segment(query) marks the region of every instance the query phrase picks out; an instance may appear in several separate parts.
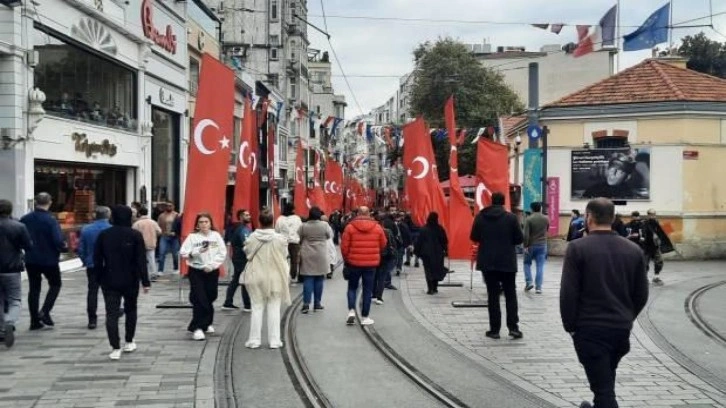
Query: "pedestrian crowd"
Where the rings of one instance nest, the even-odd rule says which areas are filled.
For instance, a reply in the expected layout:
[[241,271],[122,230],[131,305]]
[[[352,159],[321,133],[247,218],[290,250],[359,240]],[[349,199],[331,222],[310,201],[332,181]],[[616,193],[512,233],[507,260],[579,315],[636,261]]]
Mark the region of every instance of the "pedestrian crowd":
[[[338,263],[338,245],[342,256],[342,275],[347,281],[347,325],[354,325],[360,286],[360,325],[372,325],[371,304],[384,305],[384,289],[397,290],[392,281],[393,274],[400,275],[404,266],[423,267],[429,296],[438,294],[438,284],[449,272],[445,262],[450,242],[436,212],[429,213],[424,225],[415,225],[410,215],[389,206],[379,212],[363,206],[346,215],[336,211],[327,216],[317,207],[311,207],[304,221],[289,203],[277,219],[264,207],[256,220],[244,208],[219,233],[209,213],[194,214],[194,230],[181,240],[181,216],[170,202],[157,209],[151,218],[148,209],[136,203],[95,208],[95,221],[82,228],[77,253],[86,270],[88,285],[86,308],[89,330],[97,327],[98,290],[103,294],[106,315],[105,324],[113,360],[136,350],[135,335],[139,292],[148,293],[152,282],[165,275],[167,255],[171,255],[174,273],[179,269],[179,257],[184,261],[184,273],[189,282],[192,316],[187,328],[194,340],[201,341],[215,332],[213,324],[219,279],[229,258],[231,279],[221,308],[228,310],[240,309],[234,303],[236,291],[240,288],[242,312],[251,313],[251,323],[246,348],[259,348],[262,344],[262,329],[266,313],[269,348],[283,348],[280,332],[280,311],[291,303],[290,285],[303,285],[301,314],[323,311],[324,282],[332,277]],[[650,263],[654,262],[654,284],[662,284],[663,254],[675,250],[652,209],[643,220],[635,211],[627,224],[615,213],[613,202],[599,197],[589,202],[584,215],[574,209],[566,238],[569,242],[564,260],[560,294],[560,310],[564,329],[571,335],[579,361],[583,365],[594,396],[594,407],[617,407],[614,388],[617,363],[627,354],[633,321],[646,304],[648,296],[647,275]],[[68,250],[58,223],[49,210],[53,198],[45,192],[35,196],[35,209],[18,220],[12,219],[12,203],[0,199],[0,306],[0,335],[8,348],[14,344],[21,303],[20,272],[27,271],[29,285],[28,302],[31,331],[53,326],[52,309],[61,289],[60,254]],[[518,268],[517,251],[521,246],[524,256],[524,292],[543,293],[549,218],[542,213],[542,203],[531,203],[531,212],[522,220],[505,209],[505,194],[494,192],[490,204],[476,215],[470,234],[473,260],[487,287],[489,326],[485,336],[499,340],[502,323],[500,298],[503,293],[508,333],[513,341],[524,337],[519,327],[516,275]],[[120,347],[119,318],[125,316],[124,347]],[[42,307],[40,295],[43,276],[49,285]],[[592,407],[587,401],[580,407]]]

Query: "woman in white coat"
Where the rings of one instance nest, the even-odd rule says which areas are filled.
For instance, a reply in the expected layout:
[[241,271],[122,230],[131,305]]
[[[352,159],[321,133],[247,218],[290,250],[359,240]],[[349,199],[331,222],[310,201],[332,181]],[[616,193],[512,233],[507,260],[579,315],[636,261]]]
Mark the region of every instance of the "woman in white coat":
[[246,286],[250,297],[252,309],[250,330],[248,339],[244,346],[251,348],[259,348],[261,344],[261,336],[264,313],[267,309],[268,344],[270,348],[274,349],[283,347],[280,334],[280,314],[282,305],[286,306],[291,304],[289,288],[289,265],[287,261],[288,251],[288,241],[283,235],[276,233],[273,227],[273,215],[266,211],[259,216],[260,228],[254,231],[246,240],[244,248],[248,261],[240,280]]

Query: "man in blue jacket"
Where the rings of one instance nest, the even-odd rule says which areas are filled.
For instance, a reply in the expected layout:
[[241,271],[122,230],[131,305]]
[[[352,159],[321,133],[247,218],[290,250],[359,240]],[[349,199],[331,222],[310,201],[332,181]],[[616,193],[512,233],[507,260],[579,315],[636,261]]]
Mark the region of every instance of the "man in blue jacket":
[[[28,304],[31,321],[30,330],[37,330],[47,326],[55,326],[50,313],[59,294],[61,286],[61,280],[59,264],[60,254],[67,250],[60,227],[57,221],[49,211],[52,203],[52,198],[50,194],[42,192],[35,196],[35,210],[24,216],[20,220],[26,227],[30,234],[33,246],[26,254],[26,266],[29,284]],[[42,275],[48,280],[49,288],[42,308],[39,312],[39,301],[41,289]]]
[[80,236],[80,241],[78,247],[78,254],[86,268],[88,283],[87,303],[88,325],[88,329],[95,329],[97,326],[97,311],[99,284],[98,281],[98,274],[94,265],[94,249],[98,236],[102,231],[111,227],[109,220],[110,216],[110,209],[105,206],[97,206],[95,212],[95,221],[92,223],[83,227]]

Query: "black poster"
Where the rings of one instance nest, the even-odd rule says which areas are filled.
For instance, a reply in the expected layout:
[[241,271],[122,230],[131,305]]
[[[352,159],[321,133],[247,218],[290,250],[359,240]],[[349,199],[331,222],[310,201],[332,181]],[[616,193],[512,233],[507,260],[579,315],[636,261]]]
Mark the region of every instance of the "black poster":
[[650,200],[650,148],[627,148],[623,149],[600,149],[572,150],[571,155],[571,199],[588,199],[598,197],[603,197],[615,200]]

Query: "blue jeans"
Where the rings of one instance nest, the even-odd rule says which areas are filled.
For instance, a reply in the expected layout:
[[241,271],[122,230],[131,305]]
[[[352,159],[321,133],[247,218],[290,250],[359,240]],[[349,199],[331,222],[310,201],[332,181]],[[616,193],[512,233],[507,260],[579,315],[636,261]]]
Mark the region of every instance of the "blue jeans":
[[358,267],[348,266],[349,271],[347,296],[348,300],[348,310],[354,310],[356,302],[359,282],[362,278],[362,308],[361,313],[362,317],[368,317],[370,312],[371,300],[374,283],[375,272],[376,268],[372,267]]
[[180,246],[179,239],[175,236],[163,236],[160,238],[159,245],[158,274],[163,274],[166,258],[167,253],[171,252],[173,260],[174,271],[179,269],[178,258]]
[[384,290],[385,285],[390,285],[392,277],[391,276],[392,272],[396,265],[397,258],[393,256],[390,257],[383,257],[381,260],[381,264],[376,270],[374,287],[372,296],[382,300],[382,297]]
[[321,306],[321,301],[323,289],[323,283],[325,279],[325,275],[315,276],[309,276],[303,275],[303,305],[309,305],[314,292],[314,306]]
[[[4,331],[5,325],[10,325],[15,326],[19,318],[22,300],[21,295],[21,273],[0,273],[0,332]],[[7,305],[7,313],[4,313],[4,306]]]
[[547,252],[547,244],[539,244],[537,245],[533,245],[529,247],[527,252],[524,257],[524,268],[525,282],[528,286],[532,284],[532,280],[531,267],[533,260],[536,262],[535,288],[538,290],[542,288],[544,268]]

